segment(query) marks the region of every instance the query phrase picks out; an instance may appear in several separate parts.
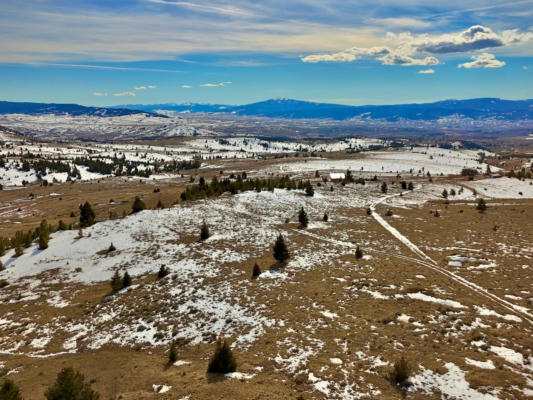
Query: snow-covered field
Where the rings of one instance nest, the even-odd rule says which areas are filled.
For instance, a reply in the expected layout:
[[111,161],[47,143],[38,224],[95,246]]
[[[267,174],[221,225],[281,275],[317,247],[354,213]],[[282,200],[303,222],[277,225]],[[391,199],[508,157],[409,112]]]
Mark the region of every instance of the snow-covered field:
[[466,186],[476,191],[480,196],[491,199],[510,199],[533,198],[533,180],[531,179],[520,180],[515,178],[503,177],[493,178],[465,182],[465,186]]

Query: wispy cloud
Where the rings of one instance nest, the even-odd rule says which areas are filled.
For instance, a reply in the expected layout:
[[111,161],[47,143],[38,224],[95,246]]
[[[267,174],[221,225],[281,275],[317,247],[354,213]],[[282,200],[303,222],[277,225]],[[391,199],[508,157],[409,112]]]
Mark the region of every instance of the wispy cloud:
[[236,7],[230,6],[224,6],[209,4],[200,4],[192,2],[181,1],[161,0],[147,0],[151,3],[154,3],[181,7],[200,12],[234,16],[241,16],[252,15],[250,12]]
[[435,72],[435,70],[430,68],[431,69],[420,70],[419,69],[418,74],[434,74]]
[[193,87],[192,86],[185,84],[184,83],[181,87],[185,89],[189,89]]
[[107,96],[109,95],[105,92],[93,92],[93,94],[92,92],[93,96]]
[[125,91],[127,92],[114,93],[113,96],[121,97],[128,96],[135,97],[136,95],[135,93],[130,91]]
[[497,60],[494,54],[487,53],[484,53],[470,57],[475,61],[463,63],[458,65],[458,68],[464,68],[468,69],[475,68],[501,68],[507,64],[503,61]]
[[102,65],[82,64],[60,63],[33,62],[28,64],[36,66],[52,66],[72,68],[88,69],[107,70],[130,71],[156,72],[171,73],[181,73],[184,71],[176,70],[165,69],[149,68],[131,67],[109,66]]
[[232,82],[230,81],[224,81],[226,82],[214,83],[205,83],[200,85],[200,86],[205,87],[223,87],[232,84]]
[[138,91],[141,90],[154,89],[157,87],[154,85],[144,85],[136,87],[133,89]]

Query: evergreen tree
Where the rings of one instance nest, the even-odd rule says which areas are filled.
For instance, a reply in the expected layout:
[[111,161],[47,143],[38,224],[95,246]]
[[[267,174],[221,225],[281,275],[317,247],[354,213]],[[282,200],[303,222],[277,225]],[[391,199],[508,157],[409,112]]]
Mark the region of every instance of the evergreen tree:
[[208,373],[218,373],[223,374],[236,371],[237,365],[236,361],[229,346],[226,341],[222,341],[218,339],[215,346],[215,351],[209,362],[207,370]]
[[112,244],[114,243],[111,243],[108,249],[108,252],[112,252],[116,250],[116,247]]
[[133,202],[131,214],[133,214],[141,211],[146,209],[146,204],[137,196]]
[[366,213],[368,215],[372,215],[372,211],[371,208],[367,208]]
[[486,203],[484,199],[480,198],[477,203],[476,208],[479,212],[484,212],[487,208]]
[[261,273],[261,270],[258,264],[256,263],[255,263],[252,270],[252,279],[254,279],[258,277]]
[[302,207],[300,211],[299,212],[298,219],[300,224],[300,228],[306,228],[308,225],[308,217],[303,207]]
[[48,388],[48,389],[45,393],[46,400],[97,400],[100,398],[99,394],[92,390],[90,383],[85,383],[83,375],[72,368],[64,368],[58,375],[55,384]]
[[5,266],[4,268],[2,261],[0,259],[0,271],[1,271],[5,270]]
[[356,259],[361,259],[363,257],[363,253],[359,246],[357,246],[356,249],[355,255]]
[[78,231],[78,235],[77,238],[79,239],[83,237],[83,231],[81,227]]
[[310,197],[314,196],[314,190],[310,182],[308,181],[306,185],[305,190],[306,196]]
[[408,190],[412,191],[414,190],[414,186],[412,182],[409,182],[408,185]]
[[80,215],[79,219],[80,223],[80,227],[87,227],[93,225],[95,221],[95,214],[89,202],[86,201],[85,204],[84,204],[79,207],[80,209]]
[[62,231],[67,230],[68,230],[68,228],[66,224],[63,220],[59,220],[58,225],[58,230]]
[[43,220],[40,225],[38,229],[39,241],[39,249],[42,250],[48,248],[48,243],[50,235],[49,227],[46,221],[47,220]]
[[170,345],[168,358],[168,362],[169,364],[173,364],[177,361],[178,357],[176,344],[174,340],[170,343]]
[[122,281],[119,274],[118,269],[114,274],[112,278],[110,283],[112,288],[113,292],[117,292],[122,289]]
[[0,237],[0,256],[1,256],[5,255],[6,245],[4,239]]
[[126,271],[122,279],[122,288],[125,288],[130,286],[131,284],[131,278],[127,271]]
[[200,236],[200,240],[203,241],[204,241],[210,237],[209,227],[208,226],[206,222],[204,221],[201,227]]
[[450,195],[453,196],[457,195],[456,194],[455,188],[454,190],[453,187],[450,191]]
[[386,194],[388,190],[388,186],[387,186],[386,182],[383,182],[381,186],[381,192],[384,194]]
[[274,257],[279,263],[283,264],[290,256],[286,245],[283,237],[280,232],[278,236],[276,241],[274,245],[273,252]]
[[161,279],[165,277],[169,274],[169,272],[165,265],[161,265],[161,266],[158,272],[158,279]]
[[324,213],[323,220],[324,222],[328,222],[329,218],[327,213]]
[[22,399],[19,388],[18,387],[12,380],[6,378],[0,387],[0,399],[3,400],[22,400]]
[[23,248],[20,242],[17,242],[15,246],[15,257],[18,257],[22,255],[23,253]]
[[445,188],[442,193],[443,198],[447,199],[448,197],[448,192]]
[[408,189],[407,188],[407,182],[403,181],[401,183],[401,188],[404,190]]

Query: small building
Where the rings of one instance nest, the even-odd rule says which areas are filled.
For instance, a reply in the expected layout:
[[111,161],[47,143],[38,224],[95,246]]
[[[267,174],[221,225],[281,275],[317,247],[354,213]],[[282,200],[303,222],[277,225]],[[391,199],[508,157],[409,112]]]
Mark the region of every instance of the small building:
[[329,176],[330,180],[333,181],[343,181],[345,178],[345,173],[330,173]]

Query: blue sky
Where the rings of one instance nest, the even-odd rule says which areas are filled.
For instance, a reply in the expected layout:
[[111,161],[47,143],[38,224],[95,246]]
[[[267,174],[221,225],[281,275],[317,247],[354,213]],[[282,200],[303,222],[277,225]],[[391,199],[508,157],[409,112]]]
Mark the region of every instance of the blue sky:
[[78,103],[88,105],[102,105],[194,102],[240,104],[278,97],[351,104],[384,104],[431,101],[450,98],[495,97],[518,99],[533,98],[533,1],[448,1],[444,4],[419,0],[389,1],[304,0],[222,1],[136,0],[93,1],[33,0],[22,2],[0,1],[0,100]]

